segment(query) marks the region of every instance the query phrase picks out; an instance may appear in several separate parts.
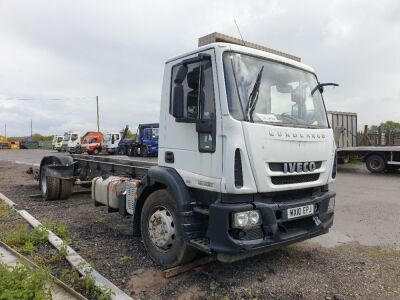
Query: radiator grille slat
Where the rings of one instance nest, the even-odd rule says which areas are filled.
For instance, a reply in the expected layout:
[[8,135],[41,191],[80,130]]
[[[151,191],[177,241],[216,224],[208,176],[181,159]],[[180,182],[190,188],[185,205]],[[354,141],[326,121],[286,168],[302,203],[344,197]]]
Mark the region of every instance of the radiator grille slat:
[[271,178],[272,184],[277,185],[281,185],[298,183],[302,183],[316,181],[319,179],[320,174],[318,173],[312,173],[314,174],[294,175],[276,176],[272,176]]

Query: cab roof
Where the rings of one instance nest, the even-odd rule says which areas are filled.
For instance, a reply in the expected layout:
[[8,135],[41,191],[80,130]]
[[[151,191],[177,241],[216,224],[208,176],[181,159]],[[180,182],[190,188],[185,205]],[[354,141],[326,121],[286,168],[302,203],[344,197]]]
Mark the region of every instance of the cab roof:
[[[232,51],[261,57],[278,62],[290,65],[310,72],[314,72],[314,69],[309,66],[305,64],[301,63],[301,58],[293,55],[259,45],[253,43],[245,42],[241,41],[241,40],[217,33],[215,33],[210,35],[199,38],[199,47],[195,50],[180,55],[168,60],[167,63],[195,54],[199,52],[214,48],[222,52],[227,51]],[[228,37],[224,40],[230,42],[222,42],[221,36]],[[213,39],[209,37],[215,35]]]

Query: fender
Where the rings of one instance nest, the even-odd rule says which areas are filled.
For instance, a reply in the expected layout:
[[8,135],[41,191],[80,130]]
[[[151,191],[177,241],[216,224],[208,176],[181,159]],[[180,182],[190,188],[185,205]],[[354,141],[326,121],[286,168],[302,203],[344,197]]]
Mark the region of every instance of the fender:
[[156,166],[150,168],[147,175],[143,178],[141,187],[137,190],[138,200],[134,216],[134,221],[136,224],[140,224],[140,219],[142,208],[146,198],[153,192],[160,189],[167,189],[172,195],[176,201],[178,210],[178,216],[182,225],[184,236],[184,238],[189,239],[196,237],[199,233],[200,230],[205,232],[204,223],[198,220],[199,216],[193,213],[191,203],[194,202],[192,195],[181,177],[174,168]]
[[184,212],[190,209],[191,196],[188,189],[180,175],[179,175],[175,169],[165,167],[155,166],[150,168],[149,169],[148,174],[143,178],[141,186],[138,191],[138,199],[142,198],[142,196],[146,194],[146,190],[151,190],[153,191],[162,188],[167,188],[177,201],[178,212]]
[[72,179],[74,171],[74,162],[72,156],[46,156],[41,159],[39,174],[40,179],[42,171],[46,171],[46,176],[59,178],[60,179]]

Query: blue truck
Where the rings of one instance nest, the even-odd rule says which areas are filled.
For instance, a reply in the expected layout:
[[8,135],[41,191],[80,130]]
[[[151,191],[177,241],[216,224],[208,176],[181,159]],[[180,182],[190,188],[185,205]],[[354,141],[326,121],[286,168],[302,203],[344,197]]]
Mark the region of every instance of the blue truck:
[[140,156],[144,157],[153,156],[158,156],[158,149],[159,127],[159,123],[152,123],[148,124],[139,124],[136,135],[136,140],[132,143],[127,144],[127,156]]

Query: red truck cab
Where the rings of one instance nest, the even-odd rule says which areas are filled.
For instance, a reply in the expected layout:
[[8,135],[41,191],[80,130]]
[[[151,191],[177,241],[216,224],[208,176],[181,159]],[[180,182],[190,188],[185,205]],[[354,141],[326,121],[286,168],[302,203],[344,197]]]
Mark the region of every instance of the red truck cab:
[[103,139],[103,133],[99,132],[95,132],[89,131],[83,136],[82,141],[82,153],[86,152],[89,154],[94,154],[96,155],[100,153],[102,149]]

